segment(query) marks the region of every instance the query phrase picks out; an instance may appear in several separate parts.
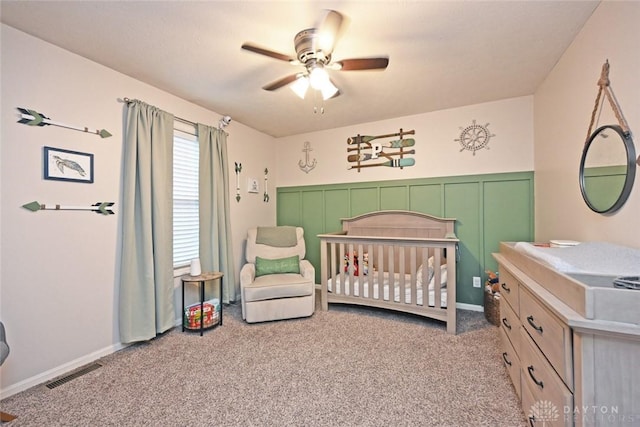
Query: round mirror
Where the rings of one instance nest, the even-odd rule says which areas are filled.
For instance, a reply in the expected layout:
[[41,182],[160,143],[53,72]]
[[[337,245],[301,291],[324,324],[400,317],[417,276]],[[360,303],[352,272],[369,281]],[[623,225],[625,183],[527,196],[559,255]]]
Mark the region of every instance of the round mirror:
[[610,214],[621,208],[626,201],[631,191],[635,177],[635,149],[630,135],[625,133],[619,125],[604,125],[592,133],[584,148],[581,160],[579,177],[582,196],[589,208],[595,212],[605,214]]

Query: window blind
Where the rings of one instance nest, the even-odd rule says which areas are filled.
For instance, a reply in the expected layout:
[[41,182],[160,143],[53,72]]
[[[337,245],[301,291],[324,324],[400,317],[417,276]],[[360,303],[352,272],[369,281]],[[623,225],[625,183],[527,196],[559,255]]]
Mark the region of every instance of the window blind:
[[199,206],[198,193],[199,149],[197,137],[174,129],[173,172],[173,268],[189,265],[190,259],[199,258]]

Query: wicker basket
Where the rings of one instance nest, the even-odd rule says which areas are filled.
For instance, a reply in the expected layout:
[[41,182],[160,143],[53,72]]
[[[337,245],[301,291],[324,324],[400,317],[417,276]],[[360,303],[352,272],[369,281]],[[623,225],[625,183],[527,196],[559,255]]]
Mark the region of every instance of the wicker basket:
[[[212,300],[203,302],[204,310],[204,323],[203,328],[207,328],[219,323],[220,304],[216,298]],[[188,329],[200,329],[200,321],[201,317],[200,310],[200,303],[194,303],[185,308],[184,327]]]
[[495,298],[493,293],[485,290],[484,295],[484,311],[487,321],[496,326],[499,326],[500,318],[500,313],[499,306],[500,298]]

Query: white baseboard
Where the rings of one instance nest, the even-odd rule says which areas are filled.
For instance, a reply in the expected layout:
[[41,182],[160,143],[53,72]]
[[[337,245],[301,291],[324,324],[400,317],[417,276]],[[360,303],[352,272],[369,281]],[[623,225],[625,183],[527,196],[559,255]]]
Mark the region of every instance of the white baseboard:
[[128,346],[128,344],[123,344],[119,343],[107,347],[64,364],[24,380],[0,390],[0,399],[4,399],[15,394],[53,379],[97,360],[105,356],[120,350]]
[[484,307],[480,305],[469,304],[465,303],[456,303],[456,308],[459,309],[467,310],[471,311],[484,312]]

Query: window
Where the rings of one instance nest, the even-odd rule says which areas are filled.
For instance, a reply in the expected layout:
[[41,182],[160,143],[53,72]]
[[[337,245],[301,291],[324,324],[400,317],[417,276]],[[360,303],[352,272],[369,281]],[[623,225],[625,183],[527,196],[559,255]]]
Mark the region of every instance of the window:
[[173,268],[189,265],[190,259],[199,258],[199,205],[198,194],[199,148],[197,137],[191,134],[175,129],[174,134],[173,165]]

